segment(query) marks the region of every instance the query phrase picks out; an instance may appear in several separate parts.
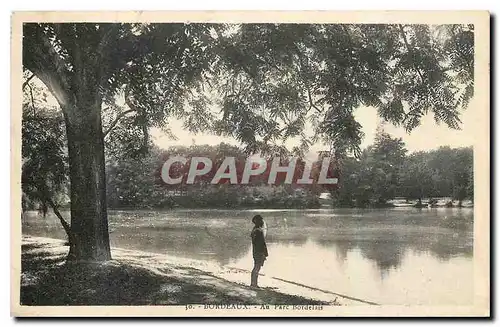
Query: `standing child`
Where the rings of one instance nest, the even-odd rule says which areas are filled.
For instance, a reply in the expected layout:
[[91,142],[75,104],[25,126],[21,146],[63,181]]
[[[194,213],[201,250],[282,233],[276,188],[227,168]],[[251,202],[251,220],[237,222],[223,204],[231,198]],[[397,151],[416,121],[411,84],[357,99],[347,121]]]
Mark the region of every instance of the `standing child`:
[[261,215],[257,215],[252,218],[254,225],[253,229],[251,233],[252,245],[252,249],[254,261],[254,266],[251,275],[251,287],[258,287],[258,276],[259,272],[265,261],[268,255],[267,246],[265,240],[264,221]]

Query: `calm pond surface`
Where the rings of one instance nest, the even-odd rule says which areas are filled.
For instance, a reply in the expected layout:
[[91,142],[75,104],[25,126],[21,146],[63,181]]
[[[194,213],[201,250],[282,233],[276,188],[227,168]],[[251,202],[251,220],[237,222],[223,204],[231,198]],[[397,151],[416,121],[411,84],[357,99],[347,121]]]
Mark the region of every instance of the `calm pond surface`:
[[[219,264],[251,270],[253,263],[251,252],[250,232],[252,227],[251,217],[258,213],[264,217],[268,227],[267,238],[269,257],[261,271],[267,275],[294,281],[315,287],[383,304],[416,304],[429,305],[470,304],[473,300],[473,208],[434,208],[428,209],[396,208],[388,209],[247,210],[109,211],[111,246],[211,261]],[[65,238],[64,230],[55,216],[50,213],[45,219],[34,212],[25,212],[23,220],[23,233],[30,235],[57,238]]]

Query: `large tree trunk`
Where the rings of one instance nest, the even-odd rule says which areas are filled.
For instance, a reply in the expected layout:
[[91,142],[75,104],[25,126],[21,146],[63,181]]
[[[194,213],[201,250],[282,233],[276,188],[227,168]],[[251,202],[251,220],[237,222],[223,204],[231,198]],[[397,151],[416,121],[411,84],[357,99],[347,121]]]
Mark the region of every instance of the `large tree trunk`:
[[69,102],[68,106],[64,108],[68,145],[70,173],[71,199],[71,233],[73,237],[70,247],[69,260],[102,261],[111,259],[109,240],[106,195],[104,145],[101,122],[101,100],[97,93],[82,91],[89,89],[89,85],[82,85],[74,100]]
[[37,76],[48,88],[59,104],[65,116],[70,170],[71,228],[72,237],[68,259],[95,261],[111,259],[109,241],[106,197],[104,145],[101,121],[101,108],[102,100],[100,91],[106,66],[102,61],[106,56],[106,43],[114,34],[105,32],[106,40],[99,41],[107,27],[103,26],[97,31],[84,24],[54,24],[53,29],[56,41],[64,37],[68,58],[67,62],[56,47],[51,34],[46,32],[46,28],[37,24],[24,24],[23,29],[23,64]]

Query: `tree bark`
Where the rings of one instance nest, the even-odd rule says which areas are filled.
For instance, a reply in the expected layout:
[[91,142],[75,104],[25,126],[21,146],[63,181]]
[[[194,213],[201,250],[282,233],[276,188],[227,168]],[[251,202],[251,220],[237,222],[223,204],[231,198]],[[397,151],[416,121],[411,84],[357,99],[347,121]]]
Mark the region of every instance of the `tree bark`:
[[[101,121],[101,100],[97,93],[83,91],[86,94],[78,94],[74,102],[63,109],[65,115],[68,144],[71,189],[70,193],[71,203],[71,233],[73,237],[70,247],[69,260],[102,261],[111,259],[109,240],[106,195],[104,145]],[[88,85],[83,85],[79,90],[89,90]]]

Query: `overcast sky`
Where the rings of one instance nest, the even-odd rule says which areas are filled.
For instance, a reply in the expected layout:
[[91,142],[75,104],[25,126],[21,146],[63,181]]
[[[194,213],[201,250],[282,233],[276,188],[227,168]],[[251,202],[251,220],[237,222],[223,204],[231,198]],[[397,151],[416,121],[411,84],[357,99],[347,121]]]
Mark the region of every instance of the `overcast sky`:
[[[434,149],[440,146],[461,147],[474,145],[474,134],[475,129],[478,125],[475,118],[474,107],[474,100],[473,98],[468,108],[462,112],[461,118],[462,122],[462,130],[453,130],[449,128],[444,124],[437,125],[434,120],[433,115],[429,114],[423,118],[421,125],[415,129],[409,134],[401,127],[398,128],[388,123],[384,124],[385,131],[396,137],[401,137],[405,143],[407,148],[410,152]],[[193,134],[183,129],[180,121],[173,120],[170,125],[173,134],[177,136],[178,140],[169,139],[167,135],[155,128],[152,132],[153,138],[156,144],[164,149],[174,145],[190,145],[194,143],[199,145],[204,144],[215,145],[223,142],[238,145],[238,142],[231,138],[226,138],[208,134]],[[361,147],[364,148],[373,143],[377,127],[380,121],[375,108],[369,107],[361,107],[356,110],[355,115],[357,120],[363,127],[363,131],[365,135]],[[323,150],[327,148],[317,144],[311,150]],[[293,146],[295,142],[289,141],[286,146]]]

